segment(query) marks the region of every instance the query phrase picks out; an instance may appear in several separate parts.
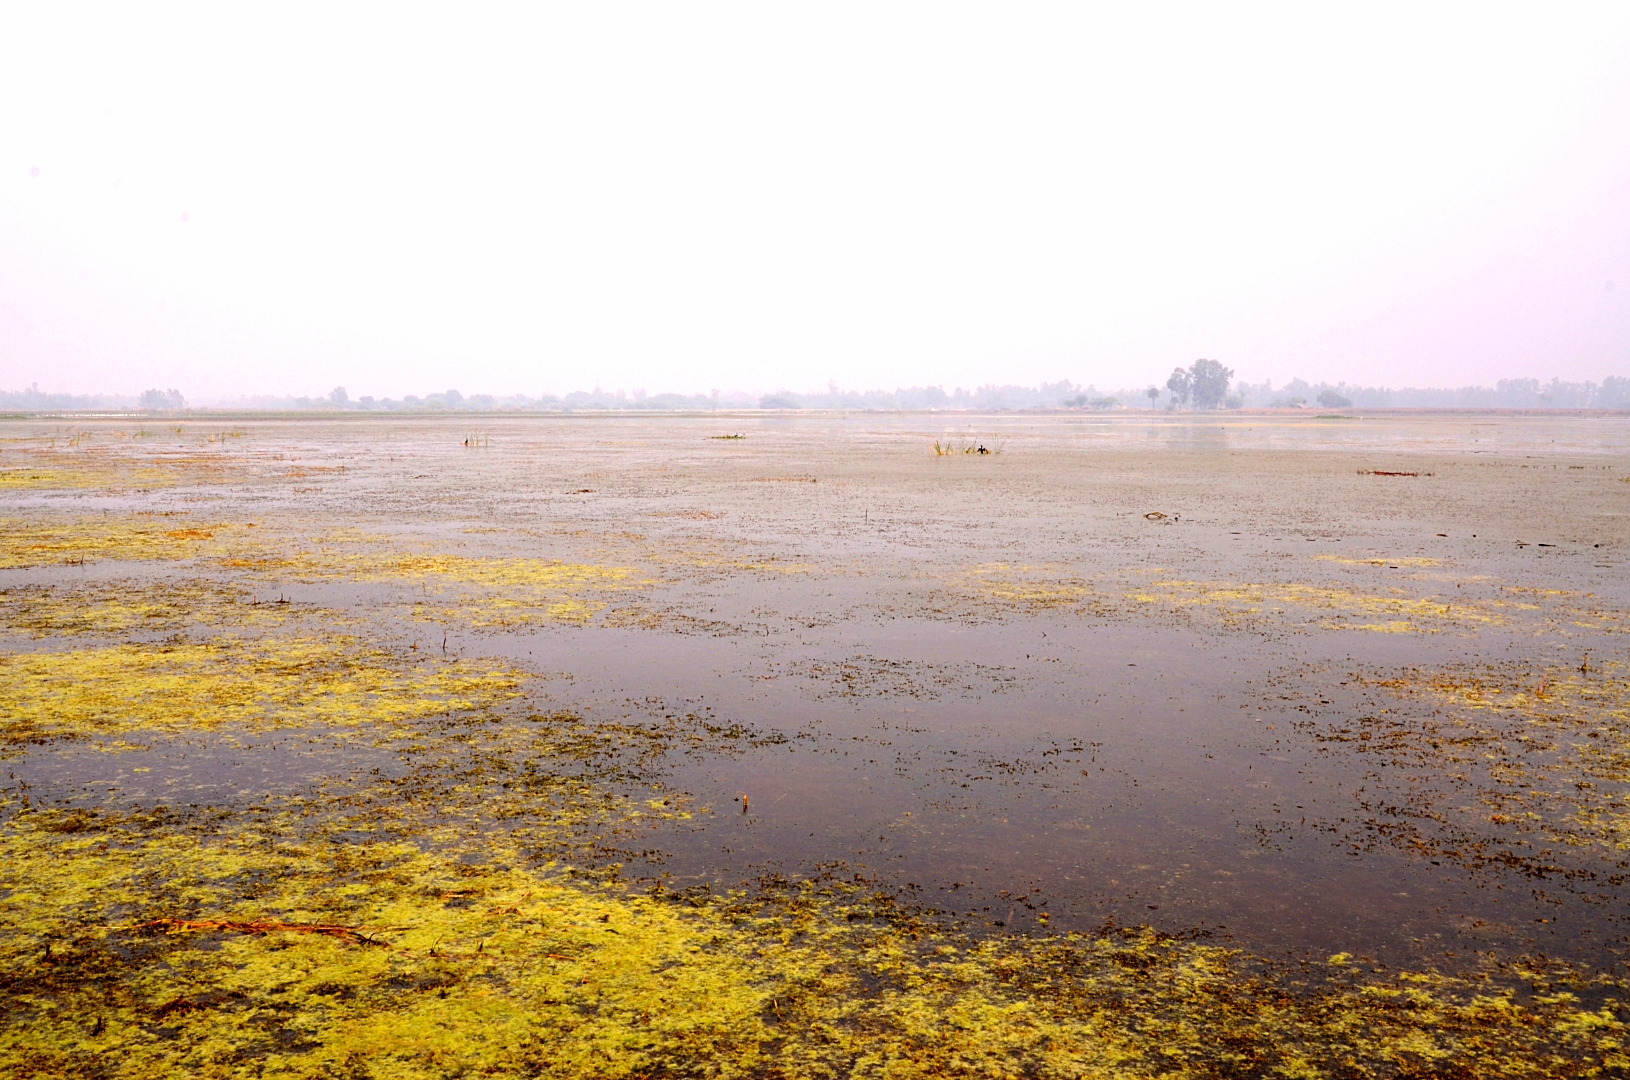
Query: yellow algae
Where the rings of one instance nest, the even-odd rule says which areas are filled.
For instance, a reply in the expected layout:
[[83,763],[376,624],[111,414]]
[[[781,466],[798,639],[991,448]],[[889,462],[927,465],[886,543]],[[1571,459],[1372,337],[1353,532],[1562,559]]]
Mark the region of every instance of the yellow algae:
[[[1630,815],[1624,803],[1625,786],[1630,784],[1630,670],[1623,663],[1587,661],[1579,667],[1485,666],[1365,677],[1362,684],[1391,694],[1394,706],[1340,725],[1321,735],[1326,741],[1345,743],[1356,752],[1379,754],[1412,785],[1423,778],[1471,788],[1474,813],[1433,818],[1449,830],[1446,839],[1428,836],[1425,851],[1452,850],[1463,858],[1496,860],[1503,865],[1532,865],[1539,874],[1559,872],[1547,861],[1558,853],[1534,850],[1535,838],[1577,849],[1596,849],[1616,858],[1630,847]],[[1428,715],[1397,707],[1400,702],[1420,701],[1433,707]]]
[[282,571],[287,576],[309,579],[337,578],[368,582],[413,582],[441,587],[466,586],[494,590],[527,590],[558,591],[587,588],[606,589],[644,584],[634,568],[521,557],[475,557],[434,554],[308,550],[222,559],[222,566],[234,569]]
[[1398,567],[1434,567],[1442,565],[1440,559],[1426,557],[1392,558],[1375,557],[1371,558],[1350,558],[1327,554],[1313,556],[1317,560],[1352,565],[1364,565]]
[[[662,753],[668,741],[736,736],[672,719],[650,730],[618,723],[585,726],[567,715],[496,720],[521,687],[518,674],[473,664],[404,660],[345,639],[273,638],[154,649],[131,646],[6,657],[0,664],[0,708],[10,738],[304,724],[397,724],[425,759],[453,762],[448,772],[374,781],[218,812],[69,810],[0,802],[0,955],[9,979],[0,1061],[7,1075],[508,1076],[1208,1076],[1232,1072],[1321,1076],[1336,1071],[1423,1071],[1447,1054],[1472,1073],[1539,1076],[1609,1065],[1627,1034],[1616,1011],[1585,1009],[1561,992],[1518,1005],[1484,975],[1387,980],[1355,970],[1318,989],[1291,987],[1240,953],[1135,928],[1097,934],[973,941],[860,885],[821,879],[753,895],[637,894],[588,882],[526,855],[585,836],[598,849],[653,821],[688,816],[675,800],[621,797],[566,765],[595,761],[617,774],[625,751]],[[452,728],[438,715],[476,709],[480,726]]]
[[1084,580],[1061,573],[1058,567],[989,563],[972,567],[955,581],[959,590],[976,598],[1032,609],[1038,609],[1076,605],[1092,596],[1094,592]]
[[177,519],[84,517],[66,521],[42,522],[18,518],[0,519],[0,569],[107,560],[180,560],[219,552],[230,541],[240,541],[248,530],[243,526],[217,523],[204,525],[177,524]]
[[297,577],[341,577],[357,581],[411,583],[421,586],[423,597],[414,605],[415,616],[485,628],[546,621],[580,624],[588,622],[610,602],[605,597],[647,584],[632,567],[576,563],[534,558],[396,554],[321,552],[294,560],[286,568]]
[[107,1075],[490,1077],[789,1076],[1150,1076],[1415,1074],[1450,1056],[1467,1075],[1543,1076],[1596,1070],[1620,1060],[1627,1027],[1615,1007],[1581,1008],[1562,977],[1534,974],[1541,992],[1522,1005],[1481,978],[1337,975],[1324,989],[1296,991],[1257,971],[1238,953],[1140,930],[975,942],[962,940],[853,887],[811,883],[759,898],[632,895],[519,865],[519,853],[497,842],[437,850],[388,838],[335,840],[352,822],[296,804],[252,814],[229,834],[184,832],[164,814],[120,818],[53,811],[15,813],[0,829],[0,957],[7,966],[8,998],[0,1061],[9,1076]]
[[68,489],[104,486],[108,481],[108,474],[98,470],[55,467],[0,469],[0,489]]
[[442,624],[452,620],[477,628],[513,626],[541,620],[579,625],[586,624],[608,605],[603,601],[522,599],[493,595],[475,601],[461,599],[455,603],[415,603],[412,613],[416,619]]
[[[294,612],[288,604],[257,603],[254,594],[194,581],[181,584],[157,583],[143,588],[129,581],[73,587],[40,587],[0,590],[0,627],[27,633],[37,638],[57,634],[119,634],[137,631],[171,631],[203,626],[238,625],[266,626],[283,624]],[[326,613],[331,623],[336,613]]]
[[226,461],[218,456],[188,455],[168,455],[156,458],[110,454],[93,450],[87,453],[41,452],[29,455],[34,459],[27,464],[0,469],[0,490],[74,490],[172,487],[184,481],[198,482],[219,479]]
[[492,589],[527,589],[560,590],[585,587],[604,588],[629,583],[636,571],[631,567],[572,563],[531,558],[478,558],[444,555],[362,556],[336,560],[323,560],[347,576],[374,581],[430,579],[449,584],[469,585]]
[[[1367,594],[1341,588],[1288,583],[1229,583],[1165,580],[1152,582],[1127,594],[1128,599],[1141,603],[1167,605],[1177,608],[1214,608],[1226,616],[1280,614],[1296,609],[1327,614],[1324,627],[1385,632],[1434,632],[1453,625],[1498,623],[1501,619],[1474,603],[1436,600],[1398,595]],[[1380,615],[1383,621],[1354,623],[1335,620]]]
[[1417,631],[1416,625],[1406,620],[1391,620],[1384,622],[1358,624],[1330,623],[1321,624],[1328,629],[1346,629],[1363,630],[1382,633],[1412,633]]
[[705,570],[730,570],[787,574],[801,574],[814,572],[816,568],[813,564],[798,562],[783,562],[773,558],[756,559],[744,557],[738,558],[699,555],[697,556],[666,560],[687,567]]
[[406,661],[343,637],[217,639],[207,644],[129,645],[0,656],[0,735],[8,742],[124,735],[138,731],[206,730],[228,725],[246,728],[379,725],[488,705],[517,696],[520,677],[512,672],[472,662],[432,660]]
[[45,490],[108,489],[130,487],[150,488],[176,485],[181,477],[172,468],[134,467],[111,462],[88,464],[39,466],[0,470],[0,490],[38,489]]

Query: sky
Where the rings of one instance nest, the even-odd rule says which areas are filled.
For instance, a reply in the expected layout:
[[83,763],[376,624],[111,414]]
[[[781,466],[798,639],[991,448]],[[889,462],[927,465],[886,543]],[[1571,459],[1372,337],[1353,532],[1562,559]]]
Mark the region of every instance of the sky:
[[177,387],[191,400],[291,394],[554,393],[598,387],[680,393],[1074,381],[1106,388],[1144,385],[1201,356],[1222,360],[1242,378],[1448,387],[1514,377],[1589,379],[1630,374],[1630,4],[754,4],[307,5],[13,4],[0,9],[0,388],[86,393]]

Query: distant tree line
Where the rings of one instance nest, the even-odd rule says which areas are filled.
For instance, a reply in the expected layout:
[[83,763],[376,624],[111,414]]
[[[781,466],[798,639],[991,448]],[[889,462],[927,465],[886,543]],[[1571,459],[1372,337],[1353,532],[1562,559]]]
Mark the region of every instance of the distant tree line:
[[[1491,387],[1397,389],[1310,382],[1297,378],[1281,386],[1233,381],[1234,371],[1215,359],[1199,359],[1186,368],[1175,368],[1162,388],[1153,385],[1107,392],[1065,380],[1033,387],[991,383],[971,389],[921,386],[885,391],[844,391],[831,384],[825,391],[805,392],[786,390],[764,395],[717,391],[706,395],[593,390],[559,395],[466,395],[455,389],[399,398],[352,397],[342,386],[321,397],[249,397],[208,403],[212,408],[253,410],[440,411],[689,411],[763,409],[987,411],[1053,409],[1100,411],[1115,409],[1344,408],[1563,408],[1630,409],[1630,378],[1613,376],[1599,383],[1506,379]],[[21,391],[0,391],[0,409],[19,411],[78,411],[102,409],[182,410],[189,404],[178,390],[150,389],[139,395],[76,395],[44,392],[35,384]]]
[[1235,384],[1234,393],[1246,407],[1402,408],[1453,408],[1630,409],[1630,378],[1611,376],[1598,383],[1592,381],[1568,382],[1554,378],[1547,383],[1536,379],[1500,379],[1494,387],[1472,386],[1456,388],[1390,388],[1309,382],[1296,378],[1276,389],[1271,382]]

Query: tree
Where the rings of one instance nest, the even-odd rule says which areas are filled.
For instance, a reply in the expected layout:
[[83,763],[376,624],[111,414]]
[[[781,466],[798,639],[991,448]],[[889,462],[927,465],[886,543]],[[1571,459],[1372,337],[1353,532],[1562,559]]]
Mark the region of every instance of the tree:
[[1327,408],[1348,408],[1352,406],[1352,401],[1334,390],[1326,388],[1319,393],[1317,397],[1319,404]]
[[1173,395],[1175,401],[1180,404],[1185,404],[1189,399],[1192,389],[1191,377],[1188,370],[1177,367],[1168,378],[1166,385]]
[[162,391],[155,388],[144,391],[139,398],[139,404],[141,408],[149,410],[178,410],[184,408],[185,402],[183,397],[178,390],[172,389]]
[[1234,372],[1215,360],[1198,359],[1187,373],[1191,394],[1196,408],[1212,409],[1222,405],[1227,395],[1229,384]]
[[1151,409],[1155,408],[1160,393],[1159,389],[1154,386],[1150,386],[1145,393],[1151,402]]
[[348,395],[345,387],[336,387],[329,393],[329,400],[335,405],[342,408],[348,403]]

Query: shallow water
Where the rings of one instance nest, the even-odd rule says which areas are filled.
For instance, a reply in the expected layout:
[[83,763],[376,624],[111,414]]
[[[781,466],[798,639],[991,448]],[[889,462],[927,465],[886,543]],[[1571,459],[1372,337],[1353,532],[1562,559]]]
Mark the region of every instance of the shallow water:
[[[1424,723],[1453,709],[1439,700],[1364,697],[1350,687],[1407,673],[1516,665],[1530,682],[1586,665],[1627,661],[1630,419],[1456,415],[1320,421],[1309,417],[636,417],[239,420],[135,439],[100,421],[72,448],[41,423],[5,421],[0,471],[27,463],[103,469],[96,486],[4,490],[5,517],[64,530],[131,516],[188,527],[240,526],[242,550],[130,561],[107,549],[67,566],[61,555],[0,571],[0,599],[42,588],[72,608],[96,589],[146,593],[176,582],[205,582],[240,601],[282,599],[301,620],[395,650],[503,660],[541,676],[525,706],[638,725],[698,714],[769,738],[672,746],[638,777],[691,795],[711,812],[661,830],[619,858],[625,876],[725,887],[764,875],[859,874],[986,933],[1137,923],[1236,942],[1260,955],[1355,953],[1397,965],[1536,951],[1613,967],[1626,947],[1624,850],[1554,843],[1536,864],[1472,858],[1467,843],[1385,831],[1406,817],[1415,830],[1468,820],[1478,781],[1407,768],[1328,736],[1364,715]],[[46,803],[232,806],[292,792],[402,776],[413,760],[395,742],[272,729],[164,735],[114,753],[94,741],[10,747],[7,786]],[[522,558],[631,568],[629,582],[562,616],[539,599],[518,612],[494,604],[510,595],[416,572],[393,576],[341,556],[402,551],[483,561]],[[13,616],[7,653],[122,642],[209,641],[235,626],[229,618],[76,635],[31,632]],[[1625,780],[1592,774],[1602,799],[1626,790]],[[1534,850],[1537,840],[1477,836],[1480,842]],[[934,441],[998,453],[935,455]],[[225,425],[240,432],[223,444],[203,440]]]

